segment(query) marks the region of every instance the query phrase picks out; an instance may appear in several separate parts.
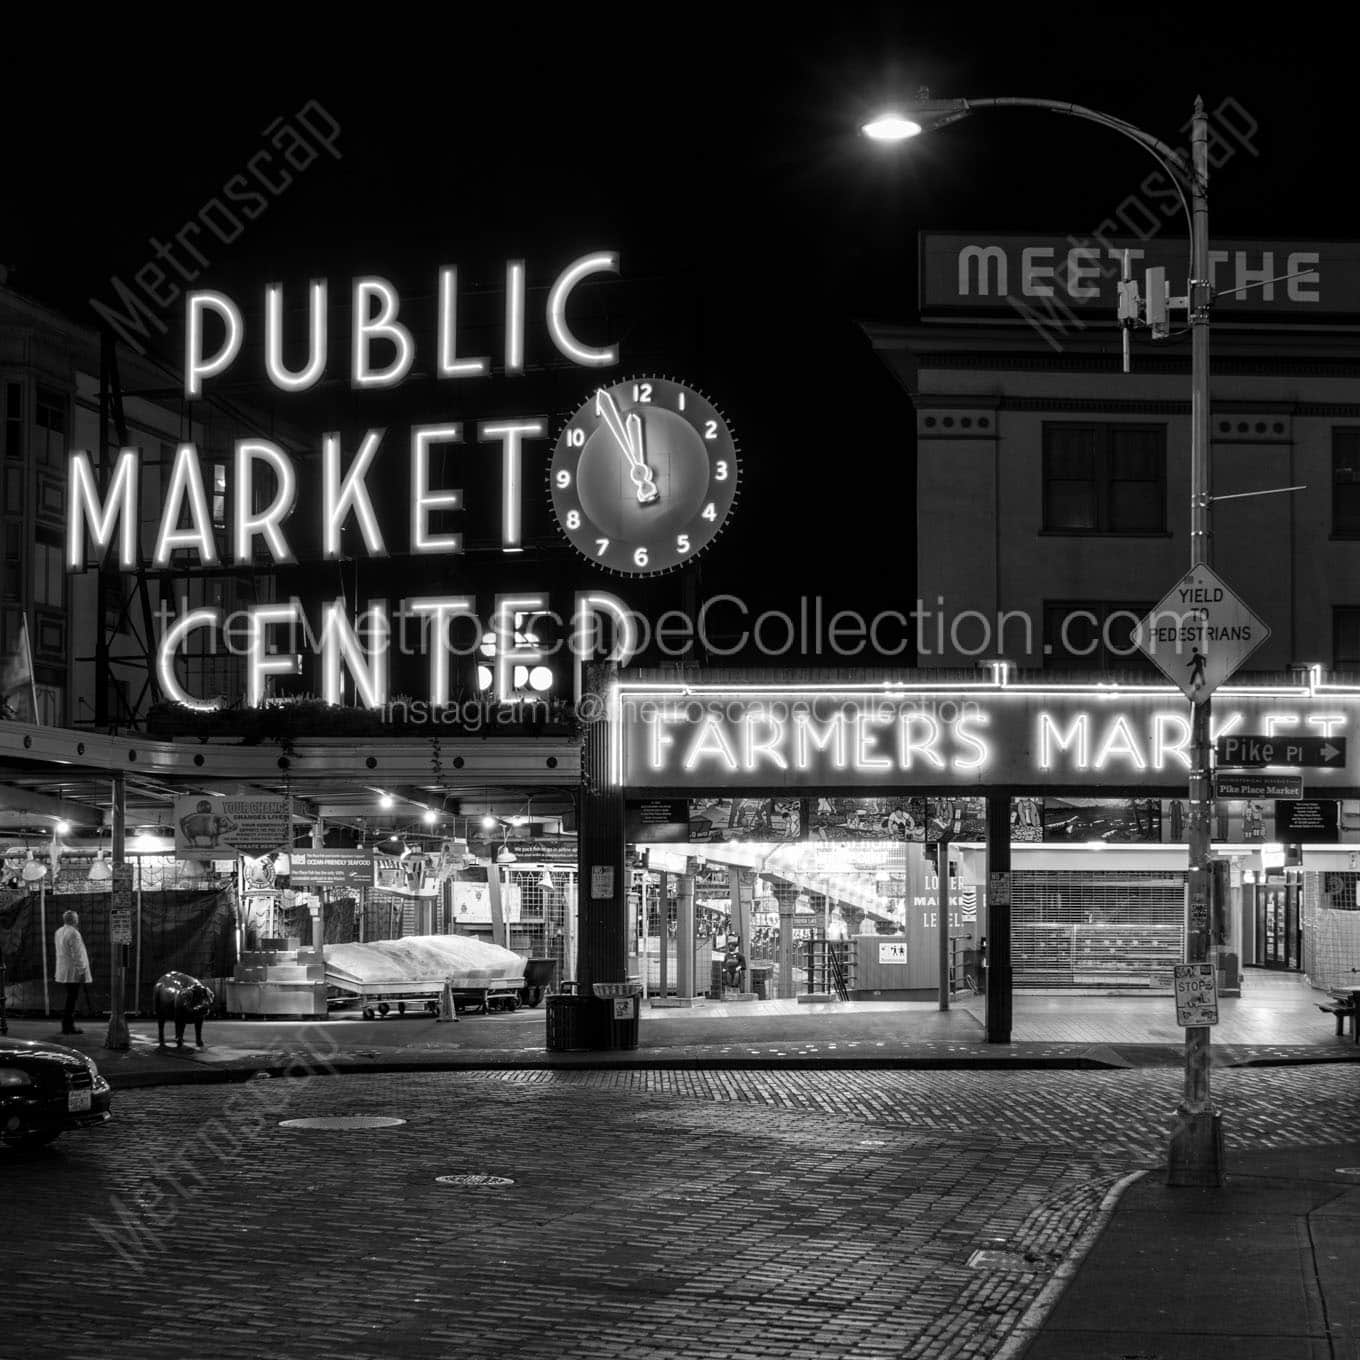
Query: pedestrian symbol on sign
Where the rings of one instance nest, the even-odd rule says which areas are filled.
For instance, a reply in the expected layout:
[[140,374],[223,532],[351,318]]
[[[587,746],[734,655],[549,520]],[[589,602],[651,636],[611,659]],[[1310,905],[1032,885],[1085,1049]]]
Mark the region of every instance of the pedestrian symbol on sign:
[[1192,691],[1196,692],[1205,686],[1205,669],[1207,662],[1207,656],[1197,645],[1192,652],[1191,659],[1187,667],[1190,672],[1189,684]]

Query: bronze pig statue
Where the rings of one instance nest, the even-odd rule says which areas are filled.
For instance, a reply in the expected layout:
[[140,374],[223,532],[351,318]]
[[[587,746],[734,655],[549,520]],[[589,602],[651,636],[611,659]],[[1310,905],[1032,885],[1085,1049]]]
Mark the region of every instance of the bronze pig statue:
[[214,992],[200,981],[183,972],[173,971],[160,976],[155,986],[153,996],[154,1015],[158,1022],[159,1046],[165,1047],[165,1025],[167,1020],[174,1021],[176,1045],[182,1048],[186,1024],[193,1021],[196,1045],[203,1048],[202,1028],[204,1019],[210,1012],[215,1000]]

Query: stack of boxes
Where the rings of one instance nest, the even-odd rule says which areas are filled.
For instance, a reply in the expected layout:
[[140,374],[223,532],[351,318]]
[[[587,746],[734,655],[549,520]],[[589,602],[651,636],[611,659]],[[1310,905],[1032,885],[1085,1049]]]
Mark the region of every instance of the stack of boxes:
[[299,939],[291,938],[284,941],[269,941],[284,947],[243,951],[225,991],[228,1016],[243,1018],[301,1018],[324,1019],[327,1014],[324,961],[313,947],[300,947]]

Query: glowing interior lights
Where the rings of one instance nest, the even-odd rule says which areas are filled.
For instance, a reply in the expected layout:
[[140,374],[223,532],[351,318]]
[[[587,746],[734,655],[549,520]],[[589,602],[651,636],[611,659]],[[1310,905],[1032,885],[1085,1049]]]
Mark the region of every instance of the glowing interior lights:
[[421,813],[422,822],[427,825],[433,825],[437,820],[437,815],[434,810],[427,808]]
[[381,809],[388,810],[394,806],[394,800],[391,795],[384,793],[379,797],[379,805]]

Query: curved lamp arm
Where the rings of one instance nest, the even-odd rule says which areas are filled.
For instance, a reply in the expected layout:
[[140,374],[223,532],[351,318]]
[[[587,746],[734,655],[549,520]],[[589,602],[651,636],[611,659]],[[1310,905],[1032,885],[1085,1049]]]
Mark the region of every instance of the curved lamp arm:
[[940,100],[924,98],[912,103],[904,113],[924,131],[950,125],[981,109],[1009,107],[1028,108],[1084,119],[1116,131],[1137,143],[1154,158],[1174,182],[1192,237],[1194,229],[1194,218],[1187,192],[1200,198],[1205,195],[1206,186],[1187,163],[1184,155],[1153,135],[1121,119],[1071,102],[1036,98],[1012,97]]

